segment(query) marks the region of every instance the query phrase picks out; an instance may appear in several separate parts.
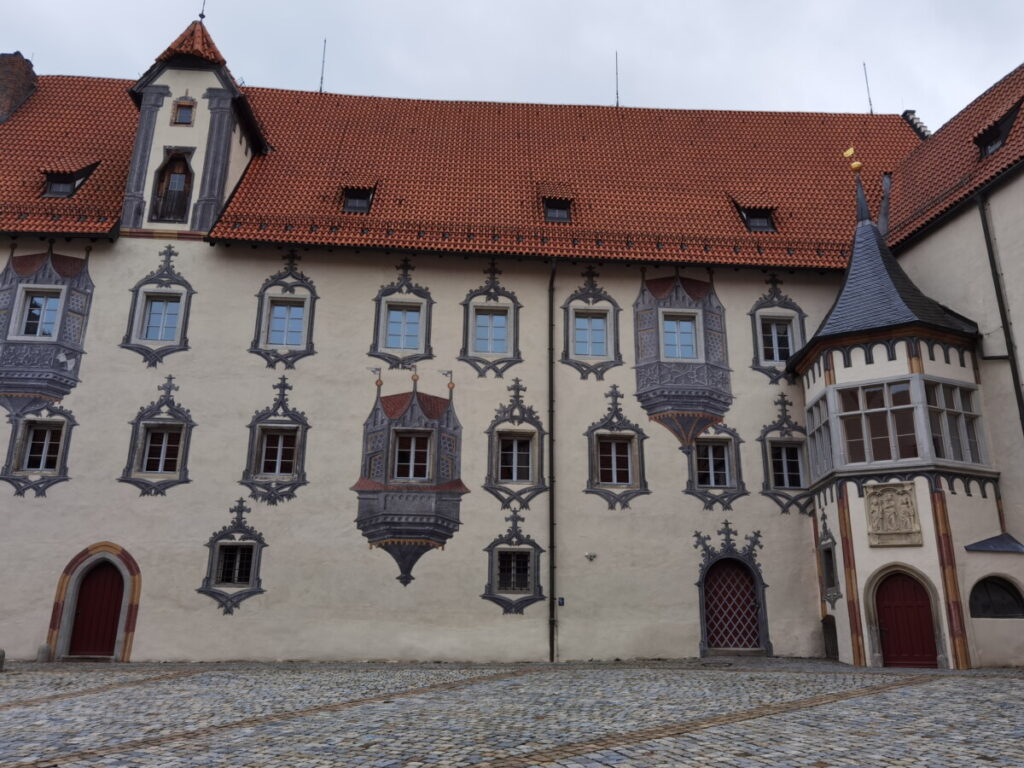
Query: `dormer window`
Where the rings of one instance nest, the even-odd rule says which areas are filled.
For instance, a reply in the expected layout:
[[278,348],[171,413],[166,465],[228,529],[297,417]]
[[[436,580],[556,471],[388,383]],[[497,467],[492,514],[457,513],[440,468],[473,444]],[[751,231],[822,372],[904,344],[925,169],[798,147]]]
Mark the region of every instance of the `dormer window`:
[[569,223],[571,220],[571,205],[572,201],[568,199],[552,198],[543,198],[545,218],[545,222],[556,223]]
[[772,208],[757,208],[739,207],[738,209],[742,219],[746,227],[749,232],[773,232],[777,231],[774,223]]
[[180,154],[172,154],[158,172],[156,183],[156,192],[153,203],[151,219],[155,221],[168,222],[187,222],[193,176],[187,158]]
[[192,125],[194,120],[195,104],[194,100],[190,99],[180,99],[174,103],[172,115],[172,124],[188,126]]
[[45,172],[46,179],[43,197],[58,198],[67,198],[72,197],[99,164],[95,163],[91,165],[71,173]]
[[343,211],[353,213],[368,214],[371,206],[374,192],[374,188],[360,188],[348,187],[344,189],[343,202]]
[[980,159],[990,156],[1000,149],[1006,143],[1020,107],[1019,102],[993,125],[983,131],[974,138],[980,152]]

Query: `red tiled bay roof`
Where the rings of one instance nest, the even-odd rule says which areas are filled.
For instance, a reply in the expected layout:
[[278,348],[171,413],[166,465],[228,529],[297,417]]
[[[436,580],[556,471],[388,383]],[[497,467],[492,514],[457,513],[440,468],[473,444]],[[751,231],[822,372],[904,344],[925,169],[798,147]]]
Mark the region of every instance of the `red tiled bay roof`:
[[[138,113],[127,92],[130,81],[81,77],[46,76],[38,78],[36,90],[8,121],[0,124],[0,232],[32,232],[82,234],[103,234],[115,229],[120,216]],[[43,198],[47,171],[70,173],[98,162],[98,166],[71,198]]]
[[1024,108],[1018,115],[1004,145],[983,159],[975,140],[979,134],[996,123],[1024,98],[1024,65],[1021,65],[987,90],[909,154],[898,168],[893,180],[892,214],[889,241],[894,245],[901,243],[1006,171],[1024,160]]
[[[660,110],[587,106],[423,101],[245,88],[273,150],[255,159],[210,237],[224,240],[589,258],[843,268],[855,221],[852,177],[841,152],[852,144],[865,162],[867,188],[878,190],[880,173],[893,170],[919,140],[907,123],[896,115],[871,115]],[[775,233],[748,233],[735,206],[774,208]],[[341,212],[343,188],[370,185],[377,187],[369,214]],[[572,223],[544,223],[543,197],[572,197]]]

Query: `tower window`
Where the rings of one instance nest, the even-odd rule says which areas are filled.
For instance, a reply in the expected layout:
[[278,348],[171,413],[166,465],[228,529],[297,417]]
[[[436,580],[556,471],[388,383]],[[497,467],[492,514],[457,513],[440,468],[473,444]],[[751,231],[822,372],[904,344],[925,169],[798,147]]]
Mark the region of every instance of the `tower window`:
[[545,222],[558,223],[569,223],[571,220],[571,200],[554,198],[543,198],[545,218]]

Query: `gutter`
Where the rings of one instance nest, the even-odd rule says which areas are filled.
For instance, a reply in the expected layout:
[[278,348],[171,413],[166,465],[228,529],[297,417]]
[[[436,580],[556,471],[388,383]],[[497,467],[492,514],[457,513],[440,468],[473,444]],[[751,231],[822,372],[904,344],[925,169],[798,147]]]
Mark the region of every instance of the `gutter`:
[[987,193],[980,193],[975,198],[982,226],[985,244],[995,293],[1006,345],[1011,375],[1022,433],[1024,433],[1024,397],[1016,345],[1011,322],[1008,313],[1003,276],[999,267],[990,228]]
[[556,471],[555,376],[555,282],[557,270],[557,260],[552,258],[550,264],[550,272],[548,288],[548,355],[547,364],[548,386],[548,437],[549,441],[548,462],[548,509],[549,513],[548,532],[549,631],[549,662],[555,662],[557,657],[557,629],[556,550]]

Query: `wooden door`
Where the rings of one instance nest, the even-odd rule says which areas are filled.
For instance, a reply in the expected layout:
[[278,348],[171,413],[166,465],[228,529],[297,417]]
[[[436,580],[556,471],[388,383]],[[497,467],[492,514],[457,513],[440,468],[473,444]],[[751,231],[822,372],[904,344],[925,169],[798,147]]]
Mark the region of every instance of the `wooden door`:
[[124,585],[120,571],[110,562],[104,559],[92,567],[81,579],[75,609],[74,619],[68,654],[74,656],[110,656],[114,654],[121,609]]
[[753,576],[747,566],[735,559],[723,559],[711,566],[706,575],[704,589],[706,634],[708,649],[720,649],[759,648],[759,609]]
[[931,603],[926,590],[915,578],[903,573],[894,573],[884,579],[878,587],[875,598],[884,666],[937,667],[937,656]]

